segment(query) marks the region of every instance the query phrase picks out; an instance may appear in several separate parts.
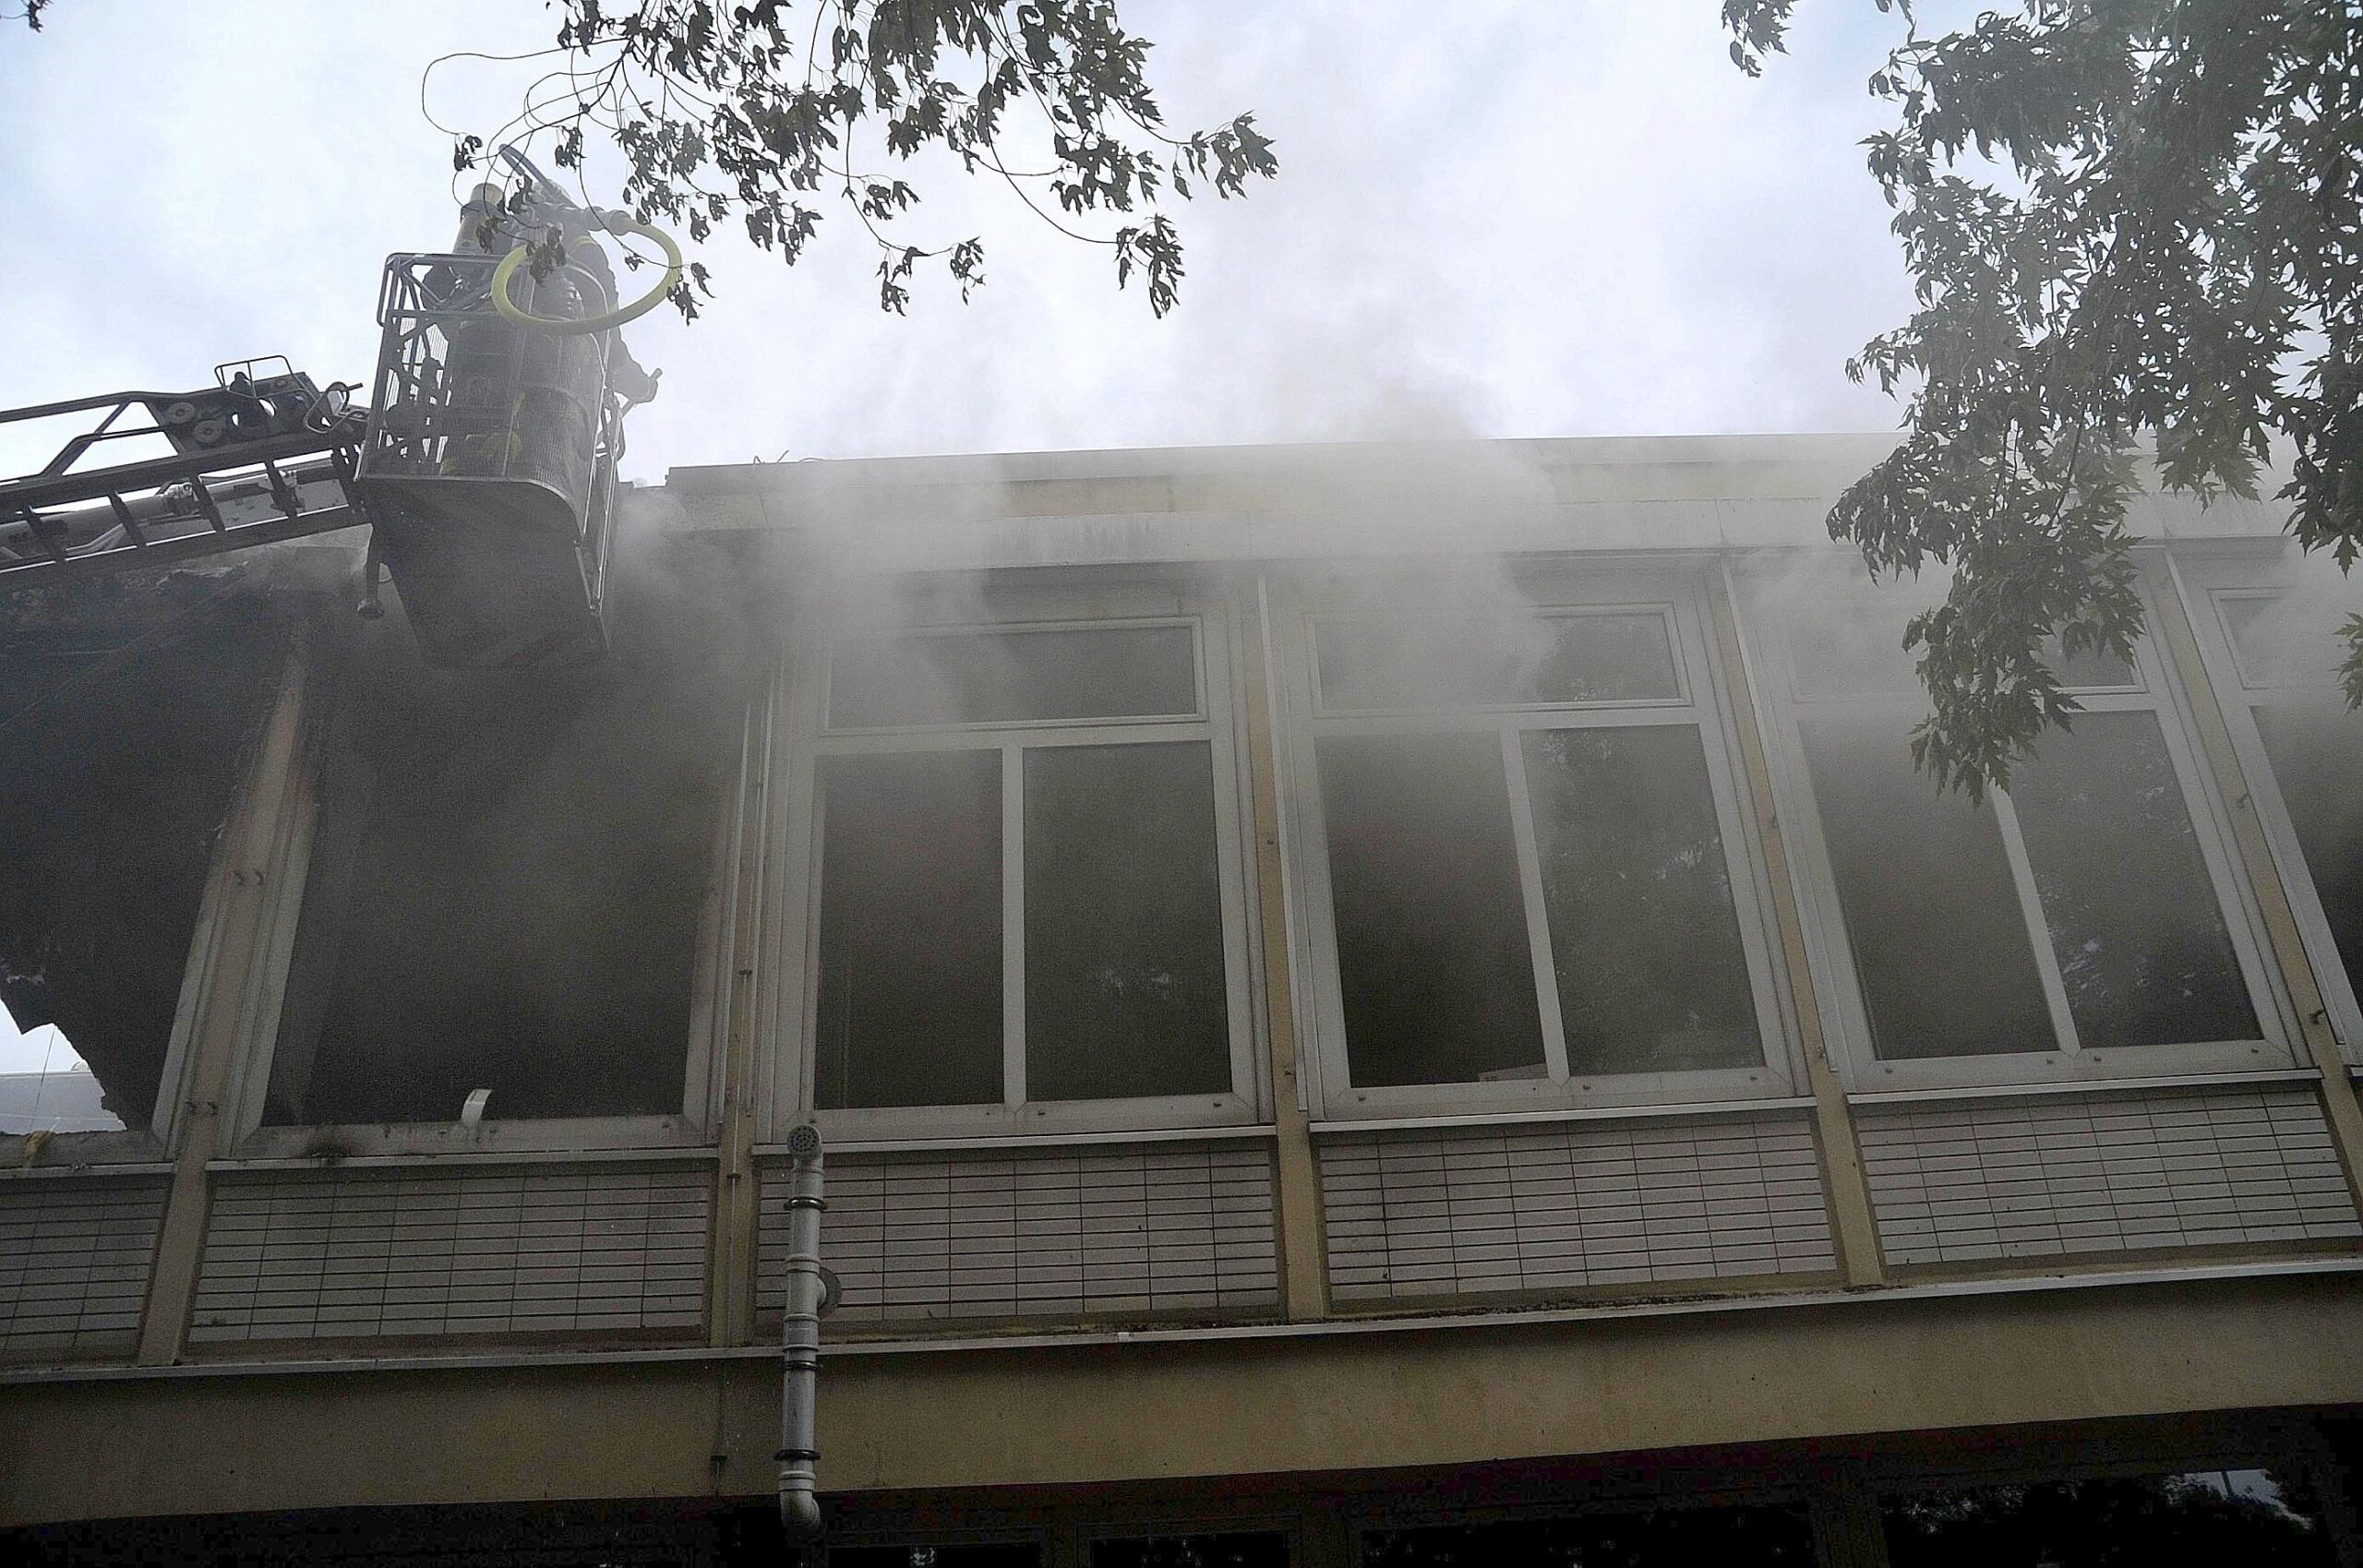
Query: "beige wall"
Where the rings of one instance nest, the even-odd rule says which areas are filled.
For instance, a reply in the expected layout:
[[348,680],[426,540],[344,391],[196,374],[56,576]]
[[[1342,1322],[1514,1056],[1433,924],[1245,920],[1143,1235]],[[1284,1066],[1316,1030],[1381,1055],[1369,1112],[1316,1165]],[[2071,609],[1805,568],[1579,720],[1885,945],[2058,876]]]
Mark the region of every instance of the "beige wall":
[[[1899,1299],[1829,1299],[1812,1305],[1251,1336],[831,1355],[823,1373],[822,1478],[832,1492],[1098,1483],[1256,1473],[1339,1471],[2187,1412],[2363,1401],[2363,1299],[2350,1274],[2332,1273]],[[0,1388],[0,1516],[11,1521],[349,1505],[767,1493],[778,1434],[777,1376],[769,1358],[742,1356],[568,1365],[158,1373]]]

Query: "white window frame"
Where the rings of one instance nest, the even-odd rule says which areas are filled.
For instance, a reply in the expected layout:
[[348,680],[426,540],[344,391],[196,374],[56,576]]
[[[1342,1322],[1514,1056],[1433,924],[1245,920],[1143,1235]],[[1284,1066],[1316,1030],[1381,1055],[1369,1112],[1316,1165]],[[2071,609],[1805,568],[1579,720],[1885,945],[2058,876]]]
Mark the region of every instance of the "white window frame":
[[[759,1137],[771,1144],[799,1120],[813,1119],[833,1143],[909,1143],[1223,1128],[1269,1119],[1255,993],[1241,754],[1234,730],[1244,702],[1234,689],[1233,612],[1220,592],[1193,581],[987,581],[963,577],[876,585],[801,616],[782,682],[788,698],[777,775],[788,782],[776,804],[780,869],[768,972],[779,980],[757,1093],[768,1114]],[[1211,752],[1213,828],[1220,898],[1230,1086],[1222,1093],[1046,1102],[1025,1097],[1025,752],[1042,748],[1205,741]],[[822,888],[821,760],[826,757],[991,749],[1002,752],[1002,1100],[998,1105],[822,1108],[814,1105]],[[1188,715],[831,729],[827,722],[828,668],[839,640],[868,635],[993,635],[1180,625],[1193,628],[1199,709]]]
[[2296,707],[2333,713],[2359,724],[2329,669],[2329,648],[2338,628],[2334,622],[2321,628],[2326,654],[2323,681],[2295,684],[2251,676],[2237,661],[2225,613],[2228,601],[2281,598],[2297,592],[2344,589],[2353,611],[2363,612],[2363,590],[2338,573],[2334,563],[2308,555],[2285,538],[2262,545],[2201,552],[2178,550],[2169,557],[2175,587],[2194,633],[2237,756],[2343,1057],[2352,1066],[2363,1066],[2363,1009],[2333,937],[2254,716],[2257,706]]
[[[1838,611],[1895,616],[1897,591],[1913,595],[1913,607],[1939,601],[1942,583],[1887,591],[1870,586],[1852,553],[1769,551],[1739,567],[1735,610],[1751,658],[1779,811],[1805,924],[1809,963],[1827,981],[1817,989],[1827,1032],[1846,1088],[1860,1095],[2290,1070],[2297,1066],[2287,996],[2273,965],[2260,907],[2237,868],[2227,815],[2201,762],[2188,702],[2153,635],[2135,647],[2136,687],[2075,688],[2071,694],[2091,712],[2137,712],[2155,714],[2260,1031],[2259,1039],[2085,1048],[2079,1043],[2017,818],[2007,791],[1989,792],[2054,1031],[2054,1049],[1891,1061],[1877,1058],[1802,745],[1800,721],[1814,713],[1892,713],[1899,741],[1926,712],[1925,695],[1805,697],[1780,614],[1770,608],[1768,583],[1792,573],[1852,569],[1850,586],[1818,585],[1813,602]],[[2154,625],[2156,560],[2142,551],[2137,589]]]
[[[1303,931],[1301,961],[1313,990],[1309,1095],[1316,1117],[1335,1121],[1435,1116],[1573,1112],[1629,1107],[1740,1102],[1793,1095],[1803,1078],[1760,847],[1756,837],[1728,689],[1704,604],[1705,574],[1695,568],[1538,560],[1517,568],[1513,582],[1484,568],[1473,585],[1445,562],[1416,577],[1331,571],[1275,592],[1276,712],[1283,715],[1284,781],[1297,829],[1291,847]],[[1320,736],[1494,732],[1500,737],[1545,1062],[1545,1078],[1359,1087],[1351,1082],[1325,816],[1314,747]],[[1654,1072],[1575,1074],[1569,1067],[1521,738],[1529,730],[1656,726],[1696,727],[1708,770],[1764,1057],[1758,1066]],[[1473,612],[1512,618],[1644,614],[1664,617],[1680,688],[1676,698],[1561,703],[1491,704],[1417,711],[1324,712],[1317,704],[1316,627],[1325,620],[1466,618]],[[1437,610],[1436,582],[1448,582],[1449,609]]]
[[356,719],[349,696],[354,670],[317,671],[319,685],[331,689],[306,720],[292,806],[265,874],[266,904],[257,936],[258,956],[242,1002],[238,1043],[225,1097],[228,1158],[247,1161],[421,1155],[485,1155],[702,1147],[716,1142],[730,996],[727,969],[720,956],[731,942],[736,884],[750,869],[740,866],[741,822],[761,799],[762,751],[746,740],[750,725],[742,723],[736,768],[726,765],[716,796],[706,884],[701,902],[681,1110],[675,1114],[528,1119],[500,1117],[498,1103],[474,1129],[450,1122],[262,1125],[329,771],[348,743],[345,731]]

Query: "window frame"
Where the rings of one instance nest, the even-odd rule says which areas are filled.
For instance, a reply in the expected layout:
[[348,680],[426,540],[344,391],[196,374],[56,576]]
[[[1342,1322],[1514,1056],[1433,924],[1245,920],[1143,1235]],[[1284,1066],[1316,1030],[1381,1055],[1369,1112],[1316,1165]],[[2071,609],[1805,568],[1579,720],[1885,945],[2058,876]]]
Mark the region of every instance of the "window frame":
[[[1510,566],[1434,563],[1419,572],[1328,570],[1275,588],[1274,712],[1281,721],[1282,786],[1292,824],[1292,879],[1302,923],[1298,957],[1311,999],[1306,1076],[1310,1107],[1318,1119],[1336,1122],[1440,1116],[1519,1116],[1661,1106],[1721,1104],[1793,1096],[1804,1079],[1793,1011],[1731,699],[1706,603],[1707,574],[1696,566],[1536,557]],[[1545,1060],[1545,1077],[1428,1084],[1355,1086],[1350,1075],[1325,820],[1315,748],[1322,736],[1442,734],[1491,732],[1500,736],[1510,823]],[[1764,1059],[1757,1066],[1580,1075],[1570,1071],[1521,736],[1530,729],[1695,727],[1700,736]],[[1318,708],[1317,626],[1333,619],[1460,619],[1473,612],[1513,616],[1659,615],[1667,627],[1679,692],[1677,697],[1327,712]],[[1463,594],[1444,610],[1423,608],[1445,596]]]
[[732,997],[721,954],[730,941],[737,885],[748,872],[739,854],[744,819],[761,798],[762,752],[747,743],[748,721],[742,716],[736,768],[726,766],[714,799],[705,888],[701,898],[681,1104],[679,1113],[534,1119],[489,1116],[473,1129],[450,1122],[305,1123],[270,1126],[262,1123],[295,957],[312,855],[319,844],[325,810],[368,811],[374,772],[349,737],[358,719],[354,664],[341,661],[314,672],[323,699],[306,719],[287,810],[263,876],[267,893],[256,940],[258,955],[242,1001],[236,1049],[225,1095],[225,1157],[237,1161],[465,1155],[485,1155],[699,1148],[714,1144],[720,1119],[725,1047]]
[[[1070,573],[1013,575],[1005,572],[910,579],[849,589],[798,614],[781,679],[786,720],[779,728],[774,835],[781,848],[765,969],[778,979],[759,1069],[760,1141],[774,1144],[797,1121],[813,1120],[833,1143],[918,1143],[1184,1131],[1257,1125],[1270,1117],[1253,934],[1255,892],[1247,854],[1245,755],[1239,741],[1235,608],[1217,586],[1187,574],[1113,581]],[[1025,755],[1033,748],[1202,742],[1209,747],[1230,1077],[1228,1092],[1062,1101],[1025,1099]],[[1002,753],[1002,1101],[986,1105],[822,1108],[815,1104],[823,824],[819,780],[823,758],[950,750]],[[1178,625],[1192,628],[1198,711],[1188,715],[954,723],[835,729],[828,724],[829,676],[839,640],[871,635],[985,635]]]
[[[1925,694],[1805,696],[1769,578],[1805,569],[1853,566],[1845,582],[1817,584],[1815,603],[1889,613],[1897,602],[1862,578],[1858,556],[1824,551],[1778,551],[1734,559],[1734,609],[1751,672],[1810,962],[1827,982],[1818,988],[1824,1028],[1845,1088],[1855,1095],[1991,1088],[2225,1073],[2286,1071],[2299,1067],[2292,1014],[2252,891],[2241,872],[2225,809],[2203,764],[2187,695],[2153,633],[2135,646],[2136,686],[2072,688],[2086,711],[2151,712],[2156,719],[2261,1035],[2258,1039],[2085,1047],[2078,1039],[2014,806],[2006,791],[1988,792],[2054,1033],[2050,1050],[1888,1060],[1877,1057],[1802,742],[1801,721],[1816,713],[1857,715],[1882,710],[1897,716],[1899,736],[1926,713]],[[2139,551],[2137,581],[2148,626],[2156,626],[2155,561]],[[1936,603],[1940,594],[1919,588],[1911,607]]]
[[[2252,678],[2238,659],[2224,613],[2233,601],[2282,598],[2318,584],[2350,582],[2285,539],[2275,538],[2264,546],[2175,553],[2166,557],[2173,585],[2194,637],[2288,904],[2342,1058],[2351,1069],[2363,1070],[2363,1006],[2336,943],[2254,715],[2262,703],[2341,714],[2358,724],[2334,680],[2317,685]],[[2336,634],[2332,625],[2321,633],[2326,640]],[[2363,611],[2363,592],[2353,608]]]

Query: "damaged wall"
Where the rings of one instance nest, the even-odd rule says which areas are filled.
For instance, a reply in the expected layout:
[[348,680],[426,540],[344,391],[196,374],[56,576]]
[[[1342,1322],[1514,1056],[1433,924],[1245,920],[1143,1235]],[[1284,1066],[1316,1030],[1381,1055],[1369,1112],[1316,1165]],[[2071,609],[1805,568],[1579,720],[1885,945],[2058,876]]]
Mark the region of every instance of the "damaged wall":
[[135,1130],[150,1122],[212,851],[282,662],[299,600],[289,571],[254,558],[208,569],[135,573],[101,581],[24,592],[0,600],[0,999],[23,1030],[54,1023],[95,1072],[109,1113]]

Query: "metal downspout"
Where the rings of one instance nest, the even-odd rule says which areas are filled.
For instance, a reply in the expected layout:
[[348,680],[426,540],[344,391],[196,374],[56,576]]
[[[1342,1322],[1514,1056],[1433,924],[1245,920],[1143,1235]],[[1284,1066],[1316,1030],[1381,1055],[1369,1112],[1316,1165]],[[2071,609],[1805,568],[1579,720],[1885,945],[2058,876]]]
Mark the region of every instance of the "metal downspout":
[[822,1145],[818,1129],[808,1123],[795,1128],[786,1140],[791,1160],[783,1327],[783,1422],[778,1480],[781,1526],[788,1541],[801,1546],[818,1542],[824,1526],[816,1497],[815,1418],[823,1279],[819,1254],[821,1216],[823,1209]]

